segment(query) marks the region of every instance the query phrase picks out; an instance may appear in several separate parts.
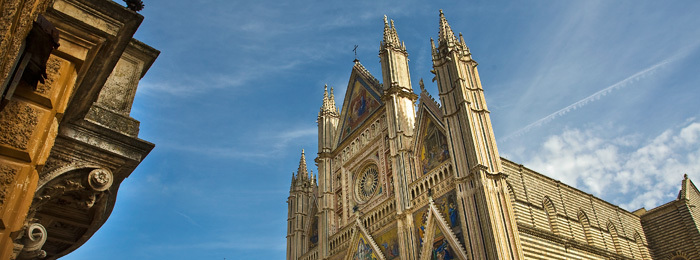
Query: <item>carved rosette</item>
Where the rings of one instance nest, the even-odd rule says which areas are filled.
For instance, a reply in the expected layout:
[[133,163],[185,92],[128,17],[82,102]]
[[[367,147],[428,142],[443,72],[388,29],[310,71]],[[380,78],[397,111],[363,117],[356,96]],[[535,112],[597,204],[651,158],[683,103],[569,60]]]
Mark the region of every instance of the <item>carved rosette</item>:
[[113,176],[110,170],[102,168],[96,169],[90,172],[88,176],[88,183],[91,189],[99,192],[104,191],[110,188],[113,182]]

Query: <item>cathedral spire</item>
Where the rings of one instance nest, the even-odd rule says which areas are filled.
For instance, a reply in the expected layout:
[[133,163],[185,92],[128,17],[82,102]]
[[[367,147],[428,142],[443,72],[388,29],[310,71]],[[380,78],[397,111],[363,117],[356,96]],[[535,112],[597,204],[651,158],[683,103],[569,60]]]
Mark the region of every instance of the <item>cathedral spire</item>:
[[401,49],[405,51],[405,45],[400,42],[398,35],[394,26],[394,21],[390,19],[390,23],[388,22],[386,14],[384,17],[384,34],[383,38],[382,47],[385,48],[392,47]]
[[456,43],[456,39],[454,34],[451,28],[446,19],[442,10],[440,10],[439,35],[438,39],[439,45],[447,44],[449,47],[449,45],[453,45]]
[[324,87],[324,92],[322,105],[319,114],[319,116],[326,115],[336,116],[337,118],[338,114],[337,107],[335,106],[335,102],[333,93],[333,89],[331,87],[330,96],[329,98],[328,86],[326,84]]
[[301,178],[305,179],[308,178],[308,173],[305,155],[305,153],[303,149],[302,150],[299,166],[297,173],[297,178]]

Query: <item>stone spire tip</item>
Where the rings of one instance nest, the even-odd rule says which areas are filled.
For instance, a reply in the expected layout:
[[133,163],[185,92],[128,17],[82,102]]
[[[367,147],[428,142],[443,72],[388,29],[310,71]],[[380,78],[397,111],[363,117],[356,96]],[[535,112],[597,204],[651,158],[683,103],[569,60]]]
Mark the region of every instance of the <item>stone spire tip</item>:
[[440,11],[440,21],[439,26],[440,24],[439,33],[439,43],[446,43],[444,44],[450,43],[454,43],[455,39],[455,36],[442,11],[441,9]]
[[300,157],[299,167],[297,172],[298,176],[303,176],[301,177],[306,178],[308,177],[308,173],[305,155],[304,149],[302,149],[301,158]]

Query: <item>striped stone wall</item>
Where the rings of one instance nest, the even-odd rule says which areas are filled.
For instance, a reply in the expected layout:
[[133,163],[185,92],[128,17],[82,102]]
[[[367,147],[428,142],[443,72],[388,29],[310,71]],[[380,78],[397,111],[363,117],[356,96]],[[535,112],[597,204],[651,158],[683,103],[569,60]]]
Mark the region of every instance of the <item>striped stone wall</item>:
[[700,205],[700,193],[690,180],[686,178],[683,182],[681,190],[677,199],[654,209],[644,212],[641,216],[642,222],[646,236],[649,240],[649,246],[655,259],[677,259],[675,257],[685,257],[685,259],[700,259],[700,232],[698,225],[700,218],[700,210],[695,205]]
[[503,158],[503,168],[508,177],[508,182],[525,258],[532,259],[651,259],[640,217],[594,196],[507,160]]

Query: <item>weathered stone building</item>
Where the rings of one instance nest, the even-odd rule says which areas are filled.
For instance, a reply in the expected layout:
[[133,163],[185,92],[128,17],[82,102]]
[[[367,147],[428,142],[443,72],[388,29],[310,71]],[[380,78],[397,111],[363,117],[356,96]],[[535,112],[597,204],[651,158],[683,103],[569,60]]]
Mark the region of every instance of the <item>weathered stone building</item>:
[[440,103],[433,99],[420,81],[421,95],[414,94],[409,73],[406,47],[399,39],[393,23],[385,20],[384,34],[379,53],[382,69],[382,84],[357,61],[353,67],[341,111],[337,110],[332,90],[324,92],[323,102],[318,116],[318,179],[308,169],[303,151],[297,174],[293,175],[288,202],[287,259],[630,259],[700,259],[700,214],[695,207],[700,204],[700,191],[685,177],[677,200],[648,211],[643,209],[631,212],[500,157],[496,144],[475,60],[461,35],[455,36],[441,11],[437,43],[431,41],[434,79],[437,83]]
[[129,116],[137,85],[160,52],[134,39],[133,35],[143,20],[142,16],[112,1],[104,0],[15,0],[0,2],[2,17],[0,24],[0,108],[0,259],[55,259],[71,252],[87,241],[105,222],[113,209],[120,184],[139,164],[153,148],[153,144],[138,138],[139,122]]

